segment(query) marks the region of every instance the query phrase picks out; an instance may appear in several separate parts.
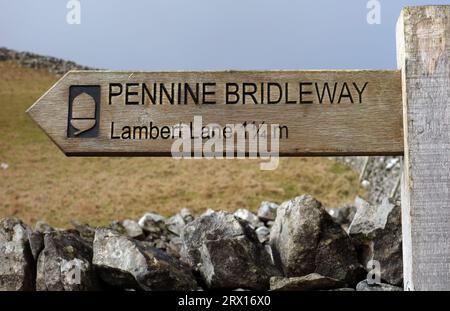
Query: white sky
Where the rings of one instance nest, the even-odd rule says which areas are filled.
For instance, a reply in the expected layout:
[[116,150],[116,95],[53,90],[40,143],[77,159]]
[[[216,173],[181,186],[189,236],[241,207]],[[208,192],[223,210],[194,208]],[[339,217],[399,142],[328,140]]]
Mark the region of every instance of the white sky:
[[369,25],[366,20],[368,0],[313,0],[309,1],[263,0],[81,0],[81,25],[71,25],[66,22],[67,0],[0,0],[0,46],[69,59],[84,65],[108,69],[137,70],[242,69],[395,69],[395,24],[401,9],[404,5],[435,4],[450,4],[450,0],[438,1],[379,0],[381,4],[381,25]]

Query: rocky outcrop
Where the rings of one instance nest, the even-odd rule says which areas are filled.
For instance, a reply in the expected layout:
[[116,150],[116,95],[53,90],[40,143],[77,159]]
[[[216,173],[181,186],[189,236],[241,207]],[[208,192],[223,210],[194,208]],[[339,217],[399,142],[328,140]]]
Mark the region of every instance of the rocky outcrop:
[[27,291],[34,290],[34,275],[35,271],[34,260],[30,247],[29,240],[29,236],[32,230],[21,221],[15,218],[7,218],[0,221],[0,291]]
[[347,234],[340,225],[334,222],[332,218],[322,207],[321,203],[310,196],[304,195],[282,203],[278,209],[276,219],[271,231],[270,242],[275,263],[282,268],[285,276],[290,277],[304,276],[311,273],[315,273],[342,281],[349,284],[355,284],[361,278],[361,267],[357,259],[356,251]]
[[255,233],[248,223],[226,212],[214,212],[199,217],[185,227],[181,236],[183,244],[180,257],[186,262],[197,269],[207,287],[211,289],[226,288],[242,288],[262,290],[269,288],[269,278],[279,273],[272,264],[270,257],[264,247],[259,241]]

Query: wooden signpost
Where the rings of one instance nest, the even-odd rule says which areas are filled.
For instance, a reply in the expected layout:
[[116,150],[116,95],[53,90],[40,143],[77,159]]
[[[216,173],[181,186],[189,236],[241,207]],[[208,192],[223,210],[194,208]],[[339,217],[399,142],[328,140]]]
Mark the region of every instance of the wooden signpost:
[[[120,72],[98,71],[72,71],[67,74],[27,111],[66,155],[147,155],[151,156],[170,155],[175,135],[173,129],[178,123],[191,124],[195,116],[202,116],[203,126],[214,123],[224,127],[228,124],[279,124],[280,154],[290,156],[340,154],[344,155],[377,154],[401,154],[403,150],[401,94],[401,71],[236,71],[214,72]],[[79,133],[83,126],[88,130]],[[88,119],[83,121],[83,111]]]
[[202,129],[208,129],[208,124],[218,124],[224,128],[224,138],[227,124],[276,124],[278,128],[280,156],[373,155],[405,155],[402,198],[404,253],[404,287],[413,290],[450,289],[450,6],[424,6],[404,9],[399,20],[397,33],[399,70],[359,71],[237,71],[211,72],[141,72],[71,71],[62,78],[27,111],[67,156],[115,155],[136,156],[167,156],[171,154],[171,146],[176,138],[174,128],[179,124],[191,125],[195,117],[202,116]]
[[450,6],[409,7],[403,10],[397,25],[398,63],[402,71],[403,108],[404,122],[404,164],[402,188],[402,210],[404,273],[404,289],[429,290],[450,290]]

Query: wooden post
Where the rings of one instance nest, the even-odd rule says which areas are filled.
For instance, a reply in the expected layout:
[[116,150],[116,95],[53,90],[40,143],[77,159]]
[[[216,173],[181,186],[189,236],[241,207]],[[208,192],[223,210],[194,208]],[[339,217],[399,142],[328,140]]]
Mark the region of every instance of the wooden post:
[[422,6],[404,8],[397,25],[397,34],[398,64],[402,71],[402,81],[404,126],[404,167],[402,185],[402,207],[404,283],[405,290],[450,290],[450,6]]

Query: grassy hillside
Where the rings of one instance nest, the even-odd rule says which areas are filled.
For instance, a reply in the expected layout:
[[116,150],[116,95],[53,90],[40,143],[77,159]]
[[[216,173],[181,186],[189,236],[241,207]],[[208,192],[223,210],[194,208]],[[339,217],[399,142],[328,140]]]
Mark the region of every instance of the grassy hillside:
[[363,193],[357,181],[357,175],[346,167],[325,158],[282,158],[278,169],[274,171],[260,171],[257,160],[187,160],[177,161],[170,158],[67,158],[57,148],[27,116],[24,111],[56,81],[56,77],[44,71],[20,67],[11,61],[0,62],[0,162],[8,165],[7,169],[0,168],[0,217],[16,215],[31,224],[42,219],[56,226],[65,226],[72,219],[93,224],[105,224],[115,219],[136,218],[148,210],[167,215],[185,206],[198,213],[208,208],[230,210],[244,207],[255,210],[263,199],[278,202],[303,193],[310,193],[329,206],[339,206],[354,199],[355,195]]

